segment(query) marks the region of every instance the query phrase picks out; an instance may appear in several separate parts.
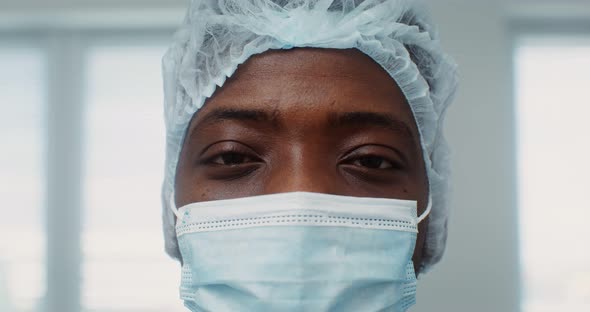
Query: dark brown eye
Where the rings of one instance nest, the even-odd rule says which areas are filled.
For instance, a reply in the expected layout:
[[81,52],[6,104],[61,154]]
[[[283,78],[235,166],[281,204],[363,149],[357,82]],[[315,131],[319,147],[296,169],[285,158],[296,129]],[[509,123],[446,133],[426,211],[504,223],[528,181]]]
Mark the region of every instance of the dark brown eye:
[[375,156],[362,156],[364,157],[357,158],[353,163],[354,165],[364,167],[371,169],[388,169],[393,168],[393,164],[384,158],[383,157]]
[[217,156],[210,160],[211,163],[218,165],[230,166],[234,166],[244,164],[250,162],[254,161],[253,160],[252,158],[244,154],[233,152],[228,152]]

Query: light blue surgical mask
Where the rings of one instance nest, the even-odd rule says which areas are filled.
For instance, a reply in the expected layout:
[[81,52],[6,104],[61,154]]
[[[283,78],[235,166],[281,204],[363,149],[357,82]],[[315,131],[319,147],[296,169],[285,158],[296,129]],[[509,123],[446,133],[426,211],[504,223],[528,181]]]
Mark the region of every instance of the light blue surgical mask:
[[375,198],[365,198],[302,192],[294,192],[188,204],[175,211],[178,217],[176,229],[183,261],[180,293],[186,307],[193,311],[405,311],[415,303],[416,278],[411,260],[417,236],[417,225],[429,212],[430,208],[418,219],[416,201]]

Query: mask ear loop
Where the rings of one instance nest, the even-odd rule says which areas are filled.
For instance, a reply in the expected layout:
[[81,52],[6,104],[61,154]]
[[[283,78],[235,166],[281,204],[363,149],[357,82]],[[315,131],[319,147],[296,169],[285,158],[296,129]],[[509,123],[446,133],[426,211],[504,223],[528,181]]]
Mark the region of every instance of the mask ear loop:
[[182,220],[182,216],[175,204],[175,194],[172,190],[169,201],[169,206],[172,211],[176,216],[178,220]]
[[422,222],[430,213],[432,208],[432,197],[433,196],[429,195],[428,204],[426,210],[417,218],[418,223]]

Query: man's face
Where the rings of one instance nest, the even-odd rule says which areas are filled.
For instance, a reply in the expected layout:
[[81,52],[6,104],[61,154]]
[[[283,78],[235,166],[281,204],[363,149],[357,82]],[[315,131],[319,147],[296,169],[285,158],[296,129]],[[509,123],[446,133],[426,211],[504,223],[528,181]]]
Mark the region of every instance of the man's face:
[[[394,81],[378,64],[358,50],[298,48],[290,50],[272,50],[252,57],[238,68],[234,75],[210,98],[192,120],[180,155],[175,182],[176,206],[180,207],[189,203],[286,192],[303,191],[339,195],[417,200],[419,213],[423,212],[428,202],[428,185],[418,133],[411,111],[402,93]],[[426,229],[426,221],[421,223],[413,260],[415,264],[420,264]]]

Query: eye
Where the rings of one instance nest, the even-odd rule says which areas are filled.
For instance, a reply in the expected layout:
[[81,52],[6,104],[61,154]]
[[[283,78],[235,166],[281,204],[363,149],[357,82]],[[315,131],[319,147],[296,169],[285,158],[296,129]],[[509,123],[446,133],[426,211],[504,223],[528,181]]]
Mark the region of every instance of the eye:
[[360,170],[369,173],[387,173],[401,170],[405,170],[407,166],[403,156],[396,149],[383,145],[372,144],[358,147],[348,153],[343,158],[341,162],[347,169]]
[[352,162],[353,165],[358,166],[365,167],[371,169],[390,169],[394,167],[394,166],[391,162],[384,158],[379,156],[371,155],[367,155],[369,156],[363,156],[356,159]]
[[241,143],[233,141],[226,141],[224,142],[219,142],[208,147],[202,154],[198,163],[209,167],[221,169],[226,168],[238,168],[262,162],[261,161],[256,152],[247,146]]
[[358,147],[347,153],[340,161],[339,166],[346,177],[354,178],[352,181],[361,181],[367,185],[388,185],[390,186],[400,182],[407,175],[409,168],[401,155],[395,149],[388,146],[375,144],[370,144]]
[[226,152],[221,154],[220,154],[211,158],[208,162],[213,164],[225,166],[235,166],[247,163],[253,162],[255,159],[245,154],[234,152]]
[[221,180],[225,181],[236,180],[245,177],[250,176],[264,165],[264,162],[253,149],[246,145],[235,141],[223,141],[210,146],[203,152],[198,162],[198,166],[202,169],[202,173],[209,179],[214,180]]

